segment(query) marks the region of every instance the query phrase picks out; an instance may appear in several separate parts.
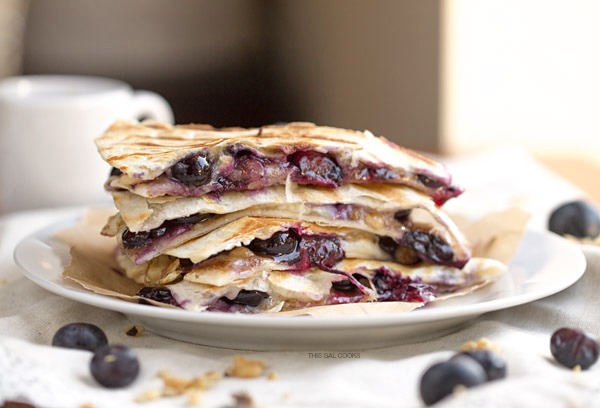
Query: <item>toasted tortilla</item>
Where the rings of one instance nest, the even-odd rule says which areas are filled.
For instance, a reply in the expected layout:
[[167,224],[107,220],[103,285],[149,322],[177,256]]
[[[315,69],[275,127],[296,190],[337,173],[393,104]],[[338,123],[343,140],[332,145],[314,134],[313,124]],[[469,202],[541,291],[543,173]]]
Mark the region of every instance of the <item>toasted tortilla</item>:
[[[357,303],[381,301],[382,294],[373,282],[374,275],[383,268],[404,280],[399,286],[390,290],[415,290],[416,295],[394,300],[422,304],[473,288],[477,288],[493,282],[506,271],[506,266],[498,261],[482,258],[472,258],[462,270],[435,265],[406,266],[388,262],[355,259],[342,261],[336,266],[335,272],[325,271],[314,268],[301,273],[278,270],[267,263],[258,268],[244,269],[235,269],[240,253],[236,256],[226,257],[218,268],[200,266],[181,280],[165,285],[182,308],[195,311],[203,311],[211,308],[228,307],[241,291],[259,291],[267,295],[258,307],[245,308],[238,305],[235,311],[258,312],[276,312],[308,307],[339,303]],[[358,275],[362,278],[361,290],[356,289],[353,293],[341,293],[331,286],[336,283]],[[406,289],[400,289],[404,284]]]
[[[137,263],[146,262],[166,251],[202,236],[244,217],[289,218],[304,222],[311,222],[322,226],[350,228],[400,240],[406,231],[414,227],[431,231],[448,243],[454,252],[454,263],[466,262],[470,255],[469,246],[452,220],[424,194],[404,186],[375,184],[371,185],[346,185],[336,189],[318,188],[293,185],[268,188],[252,194],[233,192],[224,194],[217,200],[207,195],[195,198],[160,198],[152,199],[141,197],[126,191],[112,193],[120,215],[111,221],[105,230],[106,235],[117,235],[119,240],[126,227],[132,232],[147,231],[160,226],[166,221],[199,213],[217,214],[174,238],[153,243],[150,247],[124,251]],[[395,220],[395,213],[405,210],[420,210],[412,212],[410,223]]]
[[[145,122],[117,121],[95,143],[103,159],[123,174],[112,176],[107,185],[111,189],[127,189],[141,196],[152,197],[164,195],[183,196],[199,196],[219,188],[215,186],[208,188],[185,188],[164,175],[170,167],[193,154],[200,153],[212,159],[212,182],[231,173],[235,154],[241,151],[247,151],[258,157],[267,158],[273,163],[266,178],[278,179],[277,184],[285,184],[286,174],[278,163],[287,163],[288,156],[296,152],[312,151],[332,156],[344,171],[348,183],[372,182],[366,174],[348,176],[359,169],[385,170],[384,174],[374,176],[388,183],[405,184],[422,191],[442,202],[461,193],[462,189],[452,185],[451,176],[443,165],[406,148],[402,148],[382,137],[376,137],[372,133],[315,125],[311,123],[296,122],[285,125],[273,125],[250,129],[234,128],[217,129],[204,125],[173,126],[157,122]],[[242,190],[253,190],[264,186],[253,187],[249,183]]]

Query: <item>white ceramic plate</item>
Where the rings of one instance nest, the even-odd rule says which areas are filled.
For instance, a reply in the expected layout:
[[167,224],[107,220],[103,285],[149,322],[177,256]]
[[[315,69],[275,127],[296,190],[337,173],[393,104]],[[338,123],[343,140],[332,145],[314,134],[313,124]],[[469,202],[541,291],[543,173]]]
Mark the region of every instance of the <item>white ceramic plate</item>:
[[584,273],[586,266],[585,256],[577,246],[550,233],[527,231],[509,267],[508,273],[495,283],[468,295],[433,304],[409,313],[366,316],[314,317],[282,317],[217,313],[195,313],[190,311],[166,309],[132,303],[90,292],[61,277],[63,269],[70,261],[67,246],[50,238],[53,232],[73,224],[79,217],[82,211],[74,211],[72,215],[22,240],[15,249],[14,258],[27,277],[40,286],[60,296],[98,307],[124,313],[132,321],[142,325],[149,331],[174,339],[210,346],[239,349],[266,350],[356,350],[418,341],[439,336],[454,330],[466,321],[484,313],[520,305],[557,293],[577,281]]

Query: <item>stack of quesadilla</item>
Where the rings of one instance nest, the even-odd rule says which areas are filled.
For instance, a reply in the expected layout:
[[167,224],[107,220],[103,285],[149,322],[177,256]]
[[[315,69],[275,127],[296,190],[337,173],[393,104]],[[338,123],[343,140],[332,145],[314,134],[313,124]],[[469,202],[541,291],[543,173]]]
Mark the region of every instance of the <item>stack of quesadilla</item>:
[[285,311],[333,304],[392,301],[425,303],[490,281],[503,266],[496,260],[471,258],[470,249],[457,227],[440,208],[445,201],[462,193],[441,164],[370,133],[297,122],[256,128],[215,128],[204,125],[171,126],[163,123],[118,121],[95,141],[102,158],[114,168],[105,184],[119,212],[108,221],[102,234],[116,237],[118,263],[126,275],[143,286],[137,296],[151,303],[164,303],[191,310],[255,313]]

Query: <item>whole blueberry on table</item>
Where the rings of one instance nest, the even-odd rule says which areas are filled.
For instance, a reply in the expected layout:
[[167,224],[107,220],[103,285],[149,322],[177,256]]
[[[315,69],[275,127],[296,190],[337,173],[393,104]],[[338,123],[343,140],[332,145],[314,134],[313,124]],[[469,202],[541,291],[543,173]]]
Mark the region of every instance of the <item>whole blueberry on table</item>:
[[488,349],[479,349],[473,350],[464,351],[451,358],[453,359],[462,356],[466,356],[471,358],[478,362],[481,365],[485,372],[487,377],[487,381],[491,381],[507,377],[506,376],[506,363],[502,357],[496,353]]
[[120,388],[128,386],[137,378],[140,368],[139,362],[137,356],[133,350],[126,346],[122,345],[107,345],[97,349],[94,354],[90,362],[90,370],[93,377],[98,383],[107,388]]
[[108,340],[103,330],[93,324],[85,323],[70,323],[60,328],[53,337],[52,341],[52,345],[58,347],[78,349],[92,351],[92,352],[98,348],[107,344]]
[[598,340],[581,330],[572,328],[560,328],[553,333],[550,342],[550,349],[553,356],[561,365],[571,368],[579,366],[584,370],[595,364],[598,359],[600,352],[600,347]]
[[472,358],[467,356],[458,355],[447,361],[437,363],[428,368],[421,377],[419,389],[421,398],[426,405],[431,405],[439,401],[453,392],[458,386],[467,387],[472,387],[487,382],[487,375],[481,365]]
[[585,201],[578,200],[565,203],[553,210],[550,216],[548,224],[548,229],[553,232],[563,236],[570,235],[579,238],[594,238],[600,235],[600,216],[597,209],[593,206]]

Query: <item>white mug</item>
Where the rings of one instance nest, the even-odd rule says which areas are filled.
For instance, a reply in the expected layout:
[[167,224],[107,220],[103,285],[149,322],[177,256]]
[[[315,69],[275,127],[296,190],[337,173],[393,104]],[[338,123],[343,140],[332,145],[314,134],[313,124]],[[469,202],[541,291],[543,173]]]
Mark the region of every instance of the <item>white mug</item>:
[[111,168],[100,158],[93,140],[102,134],[111,123],[118,119],[129,119],[148,118],[173,123],[173,113],[168,103],[160,95],[147,91],[135,91],[126,83],[108,78],[64,75],[15,76],[0,81],[0,213],[36,208],[93,204],[108,200],[109,194],[102,189]]

